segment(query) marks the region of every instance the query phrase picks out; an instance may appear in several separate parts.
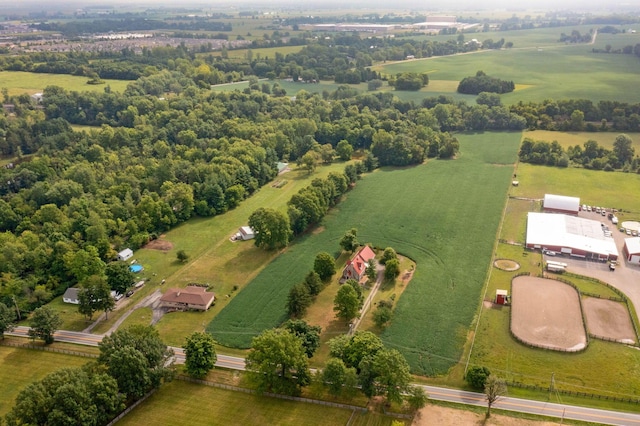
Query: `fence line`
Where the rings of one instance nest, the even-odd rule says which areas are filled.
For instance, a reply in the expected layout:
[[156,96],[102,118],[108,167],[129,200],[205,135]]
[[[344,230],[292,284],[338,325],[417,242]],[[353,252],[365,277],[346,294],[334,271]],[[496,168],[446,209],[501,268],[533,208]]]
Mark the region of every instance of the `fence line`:
[[128,407],[117,416],[110,422],[106,426],[111,426],[118,422],[120,420],[125,416],[132,410],[147,399],[149,397],[156,392],[157,389],[154,388],[148,393],[140,399],[130,406]]
[[176,379],[188,382],[196,383],[217,388],[235,391],[243,392],[248,394],[261,395],[287,400],[307,403],[351,410],[357,410],[361,412],[368,412],[367,408],[363,407],[314,399],[284,395],[267,392],[261,393],[255,390],[219,383],[198,379],[196,379],[182,375],[177,375]]
[[546,386],[532,385],[519,382],[508,382],[507,387],[515,387],[540,391],[551,391],[570,396],[587,397],[587,398],[611,401],[618,402],[640,404],[640,399],[630,398],[621,398],[613,396],[594,394],[583,392],[559,389],[557,387],[557,383],[552,389]]
[[42,351],[60,353],[70,355],[92,358],[98,358],[99,355],[85,352],[81,352],[63,349],[59,348],[55,348],[42,346],[38,346],[26,343],[20,343],[1,340],[0,345],[7,346],[16,347],[26,349],[38,350]]

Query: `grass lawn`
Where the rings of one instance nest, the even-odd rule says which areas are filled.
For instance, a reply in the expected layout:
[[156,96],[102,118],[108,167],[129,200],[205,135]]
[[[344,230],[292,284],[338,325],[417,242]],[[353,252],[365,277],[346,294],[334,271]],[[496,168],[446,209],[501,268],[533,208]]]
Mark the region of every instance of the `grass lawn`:
[[[59,329],[75,331],[82,331],[92,323],[87,321],[86,317],[78,312],[78,305],[64,303],[61,296],[55,298],[46,305],[48,306],[58,313],[63,321],[62,325]],[[93,319],[94,320],[103,313],[100,311],[94,314]],[[21,325],[28,325],[29,321],[27,320],[21,322]]]
[[581,198],[582,203],[616,208],[625,212],[635,212],[635,214],[619,214],[620,222],[631,217],[640,218],[640,198],[632,196],[640,187],[640,175],[629,173],[596,171],[579,168],[561,168],[532,165],[522,163],[518,165],[517,175],[519,186],[510,188],[510,195],[531,198],[542,199],[546,193],[575,196]]
[[[168,345],[182,346],[185,336],[194,331],[202,331],[211,320],[277,253],[264,251],[255,247],[252,241],[232,243],[228,239],[241,225],[246,225],[249,215],[259,207],[268,207],[285,210],[287,202],[293,194],[306,185],[314,178],[326,176],[330,171],[343,171],[345,164],[341,162],[328,166],[322,166],[310,175],[305,171],[293,170],[282,177],[288,182],[278,189],[267,184],[235,209],[213,218],[195,218],[175,228],[163,235],[162,239],[172,244],[172,249],[166,252],[157,250],[143,249],[136,251],[134,256],[145,269],[139,276],[151,279],[143,288],[137,291],[129,300],[129,306],[133,306],[143,298],[159,288],[183,287],[192,282],[212,284],[217,299],[214,306],[204,313],[198,312],[172,313],[163,317],[157,325],[161,336]],[[120,309],[109,314],[109,320],[102,323],[93,331],[96,333],[104,333],[127,309]],[[177,262],[175,253],[182,248],[191,258],[184,264]],[[233,287],[238,285],[238,290],[234,292]],[[166,279],[165,284],[160,284],[162,279]]]
[[18,393],[30,383],[43,378],[48,374],[64,366],[73,367],[79,367],[91,360],[88,358],[48,352],[4,346],[0,346],[0,417],[4,416],[13,406]]
[[59,86],[69,91],[81,91],[103,92],[105,87],[110,86],[112,91],[123,92],[131,81],[119,80],[104,80],[106,84],[96,85],[87,84],[88,78],[63,74],[55,74],[35,73],[15,71],[0,71],[0,87],[7,88],[10,96],[19,95],[25,93],[32,94],[42,92],[45,87],[54,85]]
[[328,215],[319,231],[300,238],[258,275],[214,320],[207,328],[223,344],[236,347],[249,347],[252,336],[267,328],[275,327],[286,318],[284,306],[289,289],[311,269],[315,255],[322,250],[338,255],[338,242],[345,231],[353,227],[358,228],[358,240],[382,247],[391,246],[417,263],[413,279],[398,302],[392,323],[382,335],[385,343],[402,351],[417,374],[441,374],[457,362],[480,295],[507,190],[513,171],[513,165],[521,133],[487,133],[458,136],[462,146],[459,159],[451,161],[431,161],[424,165],[401,169],[383,169],[365,177],[337,208]]
[[[584,143],[590,140],[595,140],[599,145],[608,149],[612,149],[615,138],[623,132],[558,132],[542,130],[529,131],[524,133],[524,137],[530,138],[534,140],[539,140],[551,142],[556,140],[564,149],[577,145],[583,147]],[[626,133],[632,140],[636,152],[640,152],[640,134],[636,133]]]
[[308,404],[248,394],[179,381],[175,381],[165,385],[145,402],[122,419],[119,423],[125,425],[152,424],[175,425],[219,425],[224,424],[267,425],[313,425],[346,424],[353,413],[349,410],[327,407],[322,405]]

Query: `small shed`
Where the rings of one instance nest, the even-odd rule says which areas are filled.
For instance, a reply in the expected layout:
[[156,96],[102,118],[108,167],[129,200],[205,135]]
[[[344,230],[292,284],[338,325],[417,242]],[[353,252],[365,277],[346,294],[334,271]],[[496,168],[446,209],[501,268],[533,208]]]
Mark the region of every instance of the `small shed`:
[[126,248],[118,253],[118,260],[125,261],[133,257],[133,252],[130,248]]
[[512,182],[512,186],[516,186],[515,187],[519,186],[519,181],[517,180],[513,180]]
[[249,226],[243,226],[239,228],[239,232],[236,235],[236,239],[239,240],[249,240],[255,238],[255,231]]
[[65,303],[76,304],[76,305],[80,304],[78,293],[79,293],[79,289],[77,288],[72,287],[67,289],[63,295],[63,302]]
[[503,289],[496,289],[495,303],[500,305],[504,305],[508,303],[508,291]]

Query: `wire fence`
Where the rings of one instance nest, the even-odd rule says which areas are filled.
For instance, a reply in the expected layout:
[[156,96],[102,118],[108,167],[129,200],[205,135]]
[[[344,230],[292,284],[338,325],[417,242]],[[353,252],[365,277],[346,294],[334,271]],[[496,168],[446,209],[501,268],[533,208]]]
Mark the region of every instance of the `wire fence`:
[[586,397],[586,398],[602,400],[625,403],[640,404],[640,399],[634,398],[623,398],[614,396],[594,394],[586,392],[582,392],[560,389],[555,386],[552,388],[549,386],[543,386],[527,384],[519,382],[507,382],[507,386],[533,390],[544,392],[555,392],[569,396]]
[[76,351],[58,348],[52,347],[38,346],[26,343],[13,342],[4,340],[0,340],[0,345],[7,346],[16,347],[24,349],[38,350],[41,351],[57,353],[92,358],[98,358],[98,354]]
[[131,411],[134,409],[148,398],[155,393],[157,389],[152,389],[151,391],[123,411],[110,422],[106,426],[111,426],[115,424],[124,417]]

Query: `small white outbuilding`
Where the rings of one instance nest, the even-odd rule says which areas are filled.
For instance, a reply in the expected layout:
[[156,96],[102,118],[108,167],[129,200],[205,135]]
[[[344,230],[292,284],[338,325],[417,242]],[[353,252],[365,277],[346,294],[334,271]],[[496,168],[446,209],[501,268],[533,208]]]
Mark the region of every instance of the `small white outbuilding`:
[[126,248],[118,253],[118,260],[125,261],[133,257],[133,252],[130,248]]
[[236,239],[239,240],[249,240],[255,238],[255,231],[249,226],[243,226],[239,228],[239,232],[236,235]]

